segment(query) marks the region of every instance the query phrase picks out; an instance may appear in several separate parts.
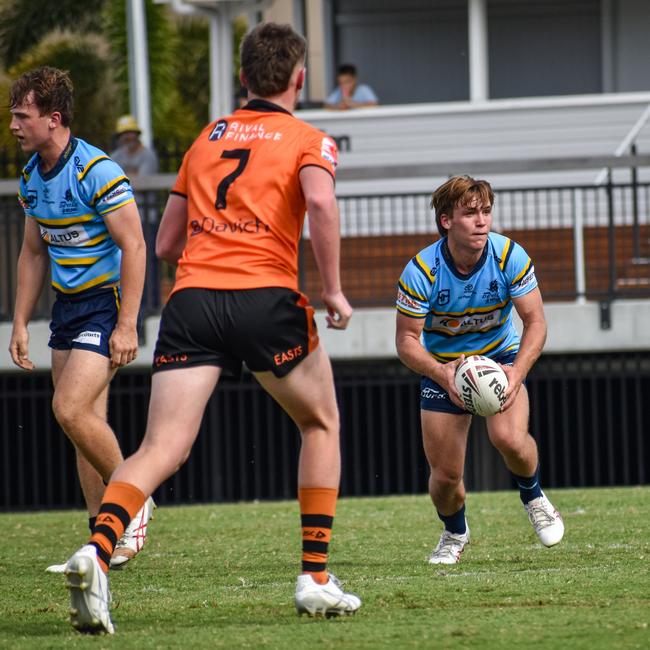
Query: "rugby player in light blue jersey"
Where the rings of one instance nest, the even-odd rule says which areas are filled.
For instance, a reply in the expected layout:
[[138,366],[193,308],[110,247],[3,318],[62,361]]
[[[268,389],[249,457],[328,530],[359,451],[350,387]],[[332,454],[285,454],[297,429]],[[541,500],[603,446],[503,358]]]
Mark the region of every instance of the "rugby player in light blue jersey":
[[[49,66],[24,73],[12,86],[10,94],[11,130],[25,152],[35,152],[23,170],[18,198],[26,214],[23,243],[18,262],[17,285],[10,353],[15,364],[26,370],[34,370],[28,348],[28,325],[49,269],[56,296],[51,322],[52,374],[54,386],[53,407],[55,417],[76,448],[79,477],[89,514],[89,524],[92,530],[106,484],[123,458],[115,435],[107,422],[107,401],[110,382],[117,369],[136,359],[138,345],[137,322],[144,281],[146,252],[139,215],[128,179],[120,168],[99,149],[71,135],[70,126],[73,110],[73,85],[67,73]],[[113,561],[123,565],[142,547],[152,503],[146,505],[119,545]],[[65,570],[64,565],[54,565],[50,571]]]
[[[466,176],[457,176],[448,180],[433,193],[431,202],[441,239],[421,251],[407,265],[398,282],[396,344],[399,357],[405,365],[422,375],[420,401],[423,444],[430,468],[429,493],[445,528],[439,542],[429,559],[430,564],[456,564],[470,536],[465,515],[465,490],[463,478],[467,439],[472,416],[465,410],[454,383],[455,370],[465,356],[478,354],[488,356],[502,365],[509,383],[501,413],[487,418],[488,435],[516,480],[529,519],[544,546],[553,546],[561,541],[564,531],[563,519],[540,489],[537,444],[528,431],[529,403],[524,380],[543,349],[546,337],[546,325],[541,294],[538,288],[533,263],[521,246],[504,236],[490,232],[494,194],[489,183]],[[513,305],[523,323],[521,338],[514,327],[512,313]]]

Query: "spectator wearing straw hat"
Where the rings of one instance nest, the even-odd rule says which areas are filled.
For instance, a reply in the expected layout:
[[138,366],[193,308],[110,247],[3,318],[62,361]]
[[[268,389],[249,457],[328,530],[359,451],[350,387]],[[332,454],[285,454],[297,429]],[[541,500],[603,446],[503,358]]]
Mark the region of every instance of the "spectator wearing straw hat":
[[116,148],[111,154],[111,158],[120,165],[128,176],[154,174],[158,172],[158,159],[155,152],[142,143],[140,138],[141,130],[135,118],[128,114],[120,117],[117,121],[115,131]]

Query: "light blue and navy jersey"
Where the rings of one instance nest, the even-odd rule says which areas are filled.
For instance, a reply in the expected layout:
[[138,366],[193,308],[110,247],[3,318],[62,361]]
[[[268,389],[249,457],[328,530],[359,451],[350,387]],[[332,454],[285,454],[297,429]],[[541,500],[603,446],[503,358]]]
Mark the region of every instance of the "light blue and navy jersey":
[[398,284],[397,310],[406,316],[424,319],[423,334],[424,347],[440,362],[450,361],[462,355],[481,354],[492,358],[507,352],[517,352],[519,348],[519,337],[512,320],[512,298],[522,297],[538,286],[533,263],[523,248],[515,242],[497,233],[490,233],[481,258],[473,270],[466,276],[457,270],[449,252],[446,237],[419,252],[405,267]]
[[101,150],[77,138],[71,138],[55,167],[45,174],[40,171],[40,155],[35,154],[24,168],[20,181],[19,200],[27,216],[37,220],[43,240],[47,243],[51,262],[52,285],[57,291],[67,294],[75,294],[105,285],[119,283],[121,252],[111,237],[104,220],[104,216],[134,200],[130,184],[122,169]]

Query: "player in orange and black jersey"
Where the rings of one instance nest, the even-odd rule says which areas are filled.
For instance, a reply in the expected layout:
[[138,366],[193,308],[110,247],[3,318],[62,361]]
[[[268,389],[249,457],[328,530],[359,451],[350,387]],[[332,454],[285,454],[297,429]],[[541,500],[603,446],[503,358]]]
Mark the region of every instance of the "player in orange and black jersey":
[[353,311],[341,290],[339,264],[340,234],[334,184],[337,150],[332,139],[291,115],[305,80],[305,41],[289,27],[270,23],[257,26],[242,42],[240,79],[251,100],[241,109],[208,125],[185,156],[162,219],[156,247],[158,256],[178,265],[176,284],[164,310],[154,356],[154,371],[147,431],[140,449],[114,472],[104,498],[94,536],[68,563],[69,571],[77,571],[87,583],[89,571],[97,580],[97,590],[72,589],[73,608],[89,613],[82,626],[107,631],[111,627],[106,599],[92,594],[107,592],[104,574],[114,541],[147,497],[186,460],[195,439],[208,400],[222,373],[238,374],[243,362],[296,423],[303,437],[297,478],[302,528],[302,572],[298,577],[294,602],[299,613],[330,615],[354,613],[362,603],[356,595],[344,593],[326,565],[340,477],[339,420],[330,361],[319,342],[311,306],[297,288],[297,250],[306,211],[309,215],[311,242],[322,280],[328,326],[345,330]]

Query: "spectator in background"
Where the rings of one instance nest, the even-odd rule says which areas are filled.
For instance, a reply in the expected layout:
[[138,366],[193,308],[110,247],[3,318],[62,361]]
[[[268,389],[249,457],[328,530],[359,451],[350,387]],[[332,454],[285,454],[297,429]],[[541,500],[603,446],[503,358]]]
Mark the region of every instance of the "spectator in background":
[[[136,176],[157,174],[159,169],[159,163],[156,153],[142,142],[140,138],[141,130],[135,118],[130,113],[120,117],[116,122],[115,135],[116,149],[110,154],[111,158],[121,166],[127,176],[131,178]],[[143,217],[143,229],[147,250],[152,252],[155,247],[155,241],[160,216],[156,201],[155,191],[137,191],[134,195]],[[144,303],[145,310],[160,304],[159,265],[155,255],[148,254],[147,259],[147,281],[145,286]]]
[[122,115],[117,121],[115,130],[116,148],[109,156],[123,169],[128,176],[154,174],[158,172],[158,159],[155,152],[143,144],[140,138],[141,130],[133,115]]
[[337,74],[337,81],[338,87],[327,97],[324,107],[331,110],[346,110],[365,107],[374,106],[378,104],[378,98],[370,86],[358,83],[357,70],[355,66],[351,64],[343,64],[339,66]]

